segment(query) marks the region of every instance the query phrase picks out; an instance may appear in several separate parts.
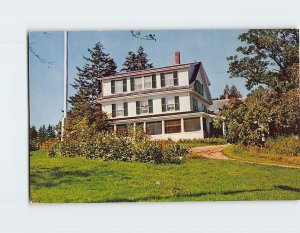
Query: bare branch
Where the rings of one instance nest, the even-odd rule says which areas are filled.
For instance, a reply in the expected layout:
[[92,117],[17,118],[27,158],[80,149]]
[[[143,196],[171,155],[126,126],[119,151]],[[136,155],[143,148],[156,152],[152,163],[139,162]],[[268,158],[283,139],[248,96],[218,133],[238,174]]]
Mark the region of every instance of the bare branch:
[[142,35],[140,31],[138,31],[130,30],[131,33],[133,37],[144,40],[152,40],[156,41],[155,34]]

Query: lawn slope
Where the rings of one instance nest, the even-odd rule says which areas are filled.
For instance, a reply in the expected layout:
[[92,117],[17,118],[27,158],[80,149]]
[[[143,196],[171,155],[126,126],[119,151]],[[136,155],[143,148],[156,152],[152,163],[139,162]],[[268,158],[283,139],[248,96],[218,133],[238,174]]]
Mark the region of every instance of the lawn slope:
[[250,164],[243,164],[233,161],[225,161],[205,159],[188,160],[182,165],[169,164],[159,165],[140,163],[130,163],[110,161],[106,162],[99,160],[89,160],[81,158],[48,158],[44,151],[33,152],[30,158],[30,193],[31,201],[35,203],[59,203],[82,202],[117,202],[124,201],[128,202],[145,201],[175,201],[240,200],[285,200],[300,199],[300,170],[296,169]]

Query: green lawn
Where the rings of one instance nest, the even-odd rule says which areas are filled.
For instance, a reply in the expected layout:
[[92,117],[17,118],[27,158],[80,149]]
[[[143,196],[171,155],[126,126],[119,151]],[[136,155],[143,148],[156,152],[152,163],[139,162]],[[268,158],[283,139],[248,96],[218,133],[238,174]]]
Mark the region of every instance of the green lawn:
[[189,160],[180,165],[160,165],[137,163],[113,162],[115,161],[106,162],[99,160],[88,160],[81,158],[48,158],[45,151],[33,152],[30,158],[30,194],[32,202],[50,203],[73,202],[96,202],[145,201],[180,201],[235,200],[271,200],[300,199],[300,169],[295,169],[261,165],[245,164],[233,161],[222,161],[205,159]]
[[300,169],[300,156],[287,155],[273,154],[260,153],[256,152],[251,152],[243,150],[240,146],[236,145],[230,145],[230,146],[224,149],[223,152],[225,155],[231,158],[241,161],[247,161],[260,163],[275,164],[291,166],[299,167]]

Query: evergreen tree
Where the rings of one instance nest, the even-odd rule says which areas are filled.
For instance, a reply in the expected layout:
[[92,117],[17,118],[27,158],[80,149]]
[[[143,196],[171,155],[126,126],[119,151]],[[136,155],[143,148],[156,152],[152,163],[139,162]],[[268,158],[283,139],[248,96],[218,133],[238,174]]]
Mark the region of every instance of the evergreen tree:
[[38,133],[34,125],[30,127],[29,132],[29,139],[32,140],[37,138],[38,137]]
[[53,126],[49,124],[47,130],[46,131],[47,135],[47,139],[54,138],[55,138],[56,134],[55,136],[55,131]]
[[47,131],[45,125],[44,125],[39,128],[38,133],[39,142],[42,143],[47,140]]
[[104,49],[103,45],[99,41],[92,49],[88,49],[89,54],[90,52],[90,57],[83,57],[87,63],[81,68],[77,67],[78,72],[78,76],[75,81],[72,85],[77,91],[75,95],[71,97],[69,102],[72,104],[72,110],[76,111],[81,114],[85,115],[85,112],[92,111],[93,113],[93,108],[95,108],[97,104],[97,99],[101,93],[102,85],[101,78],[115,74],[117,66],[113,59],[108,54],[103,51]]
[[[71,97],[69,101],[72,105],[71,113],[68,118],[74,122],[79,122],[83,117],[87,117],[87,121],[89,125],[96,123],[96,127],[99,130],[106,128],[107,124],[102,123],[106,120],[106,115],[102,112],[101,107],[99,103],[97,103],[97,99],[100,95],[102,91],[102,78],[108,76],[115,74],[117,66],[113,59],[108,54],[103,51],[104,49],[103,45],[98,41],[92,49],[88,49],[89,54],[90,52],[90,57],[83,57],[87,63],[81,68],[77,67],[78,72],[78,76],[75,81],[72,85],[77,91],[75,95]],[[72,130],[72,124],[68,124],[70,125],[69,130]],[[102,124],[97,124],[99,121]]]
[[226,85],[224,89],[223,93],[220,97],[220,99],[225,99],[227,94],[227,98],[231,99],[232,98],[241,98],[242,96],[240,92],[235,85],[232,85],[230,89],[229,87],[226,83]]
[[29,150],[32,151],[38,150],[39,146],[38,135],[38,133],[34,125],[29,128]]
[[240,92],[241,91],[238,91],[237,87],[234,85],[232,85],[229,91],[230,95],[230,98],[241,98],[242,96]]
[[144,48],[141,46],[140,46],[137,52],[138,53],[135,53],[131,51],[129,51],[124,63],[123,64],[124,68],[121,69],[121,71],[133,71],[142,70],[146,69],[153,68],[153,64],[151,63],[149,63],[149,61],[147,58],[148,56],[146,52],[144,52]]

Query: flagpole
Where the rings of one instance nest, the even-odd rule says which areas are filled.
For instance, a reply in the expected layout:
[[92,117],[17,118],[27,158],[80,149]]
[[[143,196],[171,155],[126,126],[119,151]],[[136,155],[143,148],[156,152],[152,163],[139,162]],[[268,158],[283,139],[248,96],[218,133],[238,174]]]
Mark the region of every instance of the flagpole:
[[63,141],[64,129],[64,127],[66,122],[67,114],[67,110],[68,89],[68,32],[66,31],[64,31],[64,106],[62,122],[61,127],[61,141]]

